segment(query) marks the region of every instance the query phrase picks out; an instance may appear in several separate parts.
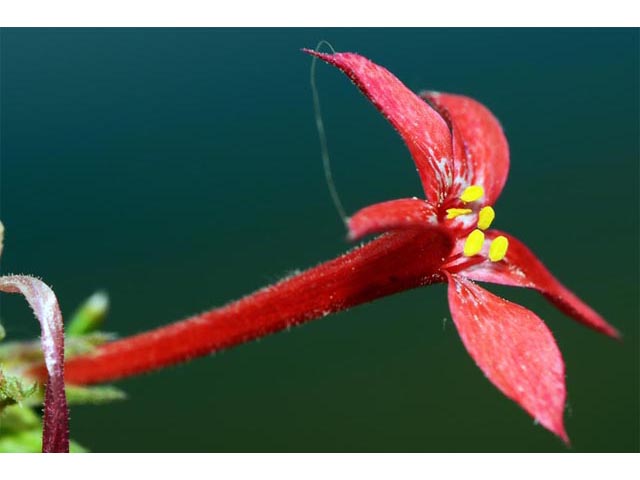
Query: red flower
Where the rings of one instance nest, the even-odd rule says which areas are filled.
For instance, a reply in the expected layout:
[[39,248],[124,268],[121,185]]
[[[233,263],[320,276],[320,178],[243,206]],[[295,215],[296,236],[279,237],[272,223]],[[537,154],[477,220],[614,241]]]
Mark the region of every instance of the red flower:
[[[355,240],[370,234],[383,234],[379,238],[342,256],[288,278],[230,304],[154,330],[104,345],[91,354],[69,359],[64,379],[75,384],[97,383],[149,371],[224,349],[393,293],[437,282],[448,282],[451,313],[466,348],[487,377],[507,396],[514,400],[550,431],[569,441],[562,422],[565,400],[564,363],[555,341],[544,323],[531,311],[493,295],[475,284],[475,280],[537,289],[567,315],[603,333],[617,337],[617,331],[555,279],[530,250],[511,235],[488,229],[495,215],[492,206],[503,188],[509,168],[508,146],[499,123],[487,109],[472,99],[451,94],[425,93],[421,99],[385,69],[354,53],[328,55],[307,51],[344,71],[400,133],[414,158],[427,199],[410,198],[381,203],[364,208],[348,219],[349,236]],[[31,371],[35,377],[44,375],[42,368]]]
[[524,244],[512,236],[489,228],[495,216],[492,206],[502,191],[509,169],[508,144],[499,123],[487,108],[472,99],[457,95],[427,92],[418,97],[387,70],[356,54],[342,53],[331,55],[307,51],[343,71],[374,104],[402,136],[414,160],[424,189],[426,200],[412,198],[388,201],[364,208],[350,218],[348,224],[350,237],[355,240],[369,234],[410,229],[436,229],[451,238],[454,246],[439,268],[449,285],[448,298],[452,317],[467,350],[491,382],[507,396],[517,402],[541,424],[568,442],[563,423],[565,399],[564,363],[551,333],[541,320],[531,311],[493,295],[476,284],[473,280],[537,289],[567,315],[603,333],[613,336],[619,335],[603,318],[562,285]]

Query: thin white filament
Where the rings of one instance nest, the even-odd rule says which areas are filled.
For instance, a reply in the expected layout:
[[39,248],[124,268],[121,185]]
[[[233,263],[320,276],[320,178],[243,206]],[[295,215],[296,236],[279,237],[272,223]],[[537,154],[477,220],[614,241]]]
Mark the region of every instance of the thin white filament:
[[[322,118],[320,102],[316,82],[316,65],[318,58],[314,56],[311,65],[310,78],[313,100],[316,125],[320,142],[322,160],[326,183],[333,203],[343,223],[347,225],[347,216],[334,183],[331,167],[324,124]],[[329,42],[321,40],[316,47],[316,52],[325,44],[335,55],[335,51]]]

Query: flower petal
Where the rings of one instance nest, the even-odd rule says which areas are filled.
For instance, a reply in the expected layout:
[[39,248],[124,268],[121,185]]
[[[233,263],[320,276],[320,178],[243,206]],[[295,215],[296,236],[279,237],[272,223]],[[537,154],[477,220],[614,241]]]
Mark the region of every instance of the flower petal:
[[[561,311],[577,321],[596,330],[618,339],[620,335],[616,329],[605,321],[602,317],[555,278],[536,256],[522,242],[510,235],[496,230],[487,231],[487,239],[491,240],[501,234],[509,240],[509,246],[505,258],[498,262],[484,262],[461,272],[460,274],[475,280],[505,285],[532,288],[540,292]],[[485,242],[485,247],[489,245],[490,242]]]
[[33,277],[19,275],[0,277],[0,291],[11,293],[19,293],[23,295],[33,310],[35,315],[40,322],[42,335],[41,340],[48,376],[46,387],[44,407],[43,452],[56,452],[60,453],[69,451],[68,425],[68,411],[65,392],[64,377],[64,339],[62,318],[55,295],[51,289],[43,282]]
[[392,230],[411,228],[434,228],[437,224],[437,210],[429,202],[415,198],[388,201],[376,204],[363,208],[348,219],[349,240],[358,240],[367,235],[381,233]]
[[[501,192],[506,181],[509,168],[509,150],[507,141],[499,122],[493,114],[482,104],[470,98],[464,96],[434,92],[424,92],[420,95],[429,101],[442,115],[450,124],[454,137],[454,164],[458,170],[454,172],[454,185],[461,184],[456,179],[463,180],[468,185],[480,185],[484,187],[485,195],[484,204],[493,204]],[[458,190],[450,193],[457,196]]]
[[467,351],[487,377],[498,389],[521,406],[541,424],[568,443],[568,437],[564,428],[563,421],[566,393],[564,379],[564,365],[561,354],[551,333],[538,316],[523,307],[500,298],[461,276],[448,274],[449,285],[448,298],[452,317]]
[[325,54],[305,49],[304,51],[321,59],[343,71],[387,119],[400,134],[405,142],[416,165],[427,199],[434,204],[442,202],[449,187],[452,176],[453,157],[450,130],[444,119],[430,106],[410,90],[391,73],[382,67],[357,54],[347,53]]

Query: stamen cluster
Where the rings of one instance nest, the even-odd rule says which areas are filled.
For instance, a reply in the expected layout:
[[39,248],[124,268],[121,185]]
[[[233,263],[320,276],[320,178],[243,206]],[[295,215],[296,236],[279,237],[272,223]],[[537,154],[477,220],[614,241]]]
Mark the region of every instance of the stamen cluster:
[[[467,257],[475,256],[481,252],[485,239],[484,231],[488,229],[495,218],[495,210],[490,206],[483,206],[478,212],[477,228],[472,231],[467,237],[463,249],[463,255]],[[474,208],[468,208],[466,204],[472,204],[478,202],[484,195],[484,190],[482,186],[478,185],[470,185],[462,193],[459,198],[466,208],[450,208],[446,210],[447,214],[446,219],[451,220],[460,216],[474,214]],[[508,239],[501,235],[495,238],[491,243],[489,249],[489,260],[493,262],[497,262],[505,258],[508,248]]]

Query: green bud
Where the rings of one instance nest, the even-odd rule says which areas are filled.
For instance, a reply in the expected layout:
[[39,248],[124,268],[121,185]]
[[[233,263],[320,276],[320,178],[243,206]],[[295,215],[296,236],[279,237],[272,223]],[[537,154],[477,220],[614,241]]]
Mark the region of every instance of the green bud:
[[72,336],[79,336],[88,334],[100,328],[106,316],[109,306],[109,299],[105,291],[98,291],[86,300],[77,310],[71,318],[66,329],[67,335]]

